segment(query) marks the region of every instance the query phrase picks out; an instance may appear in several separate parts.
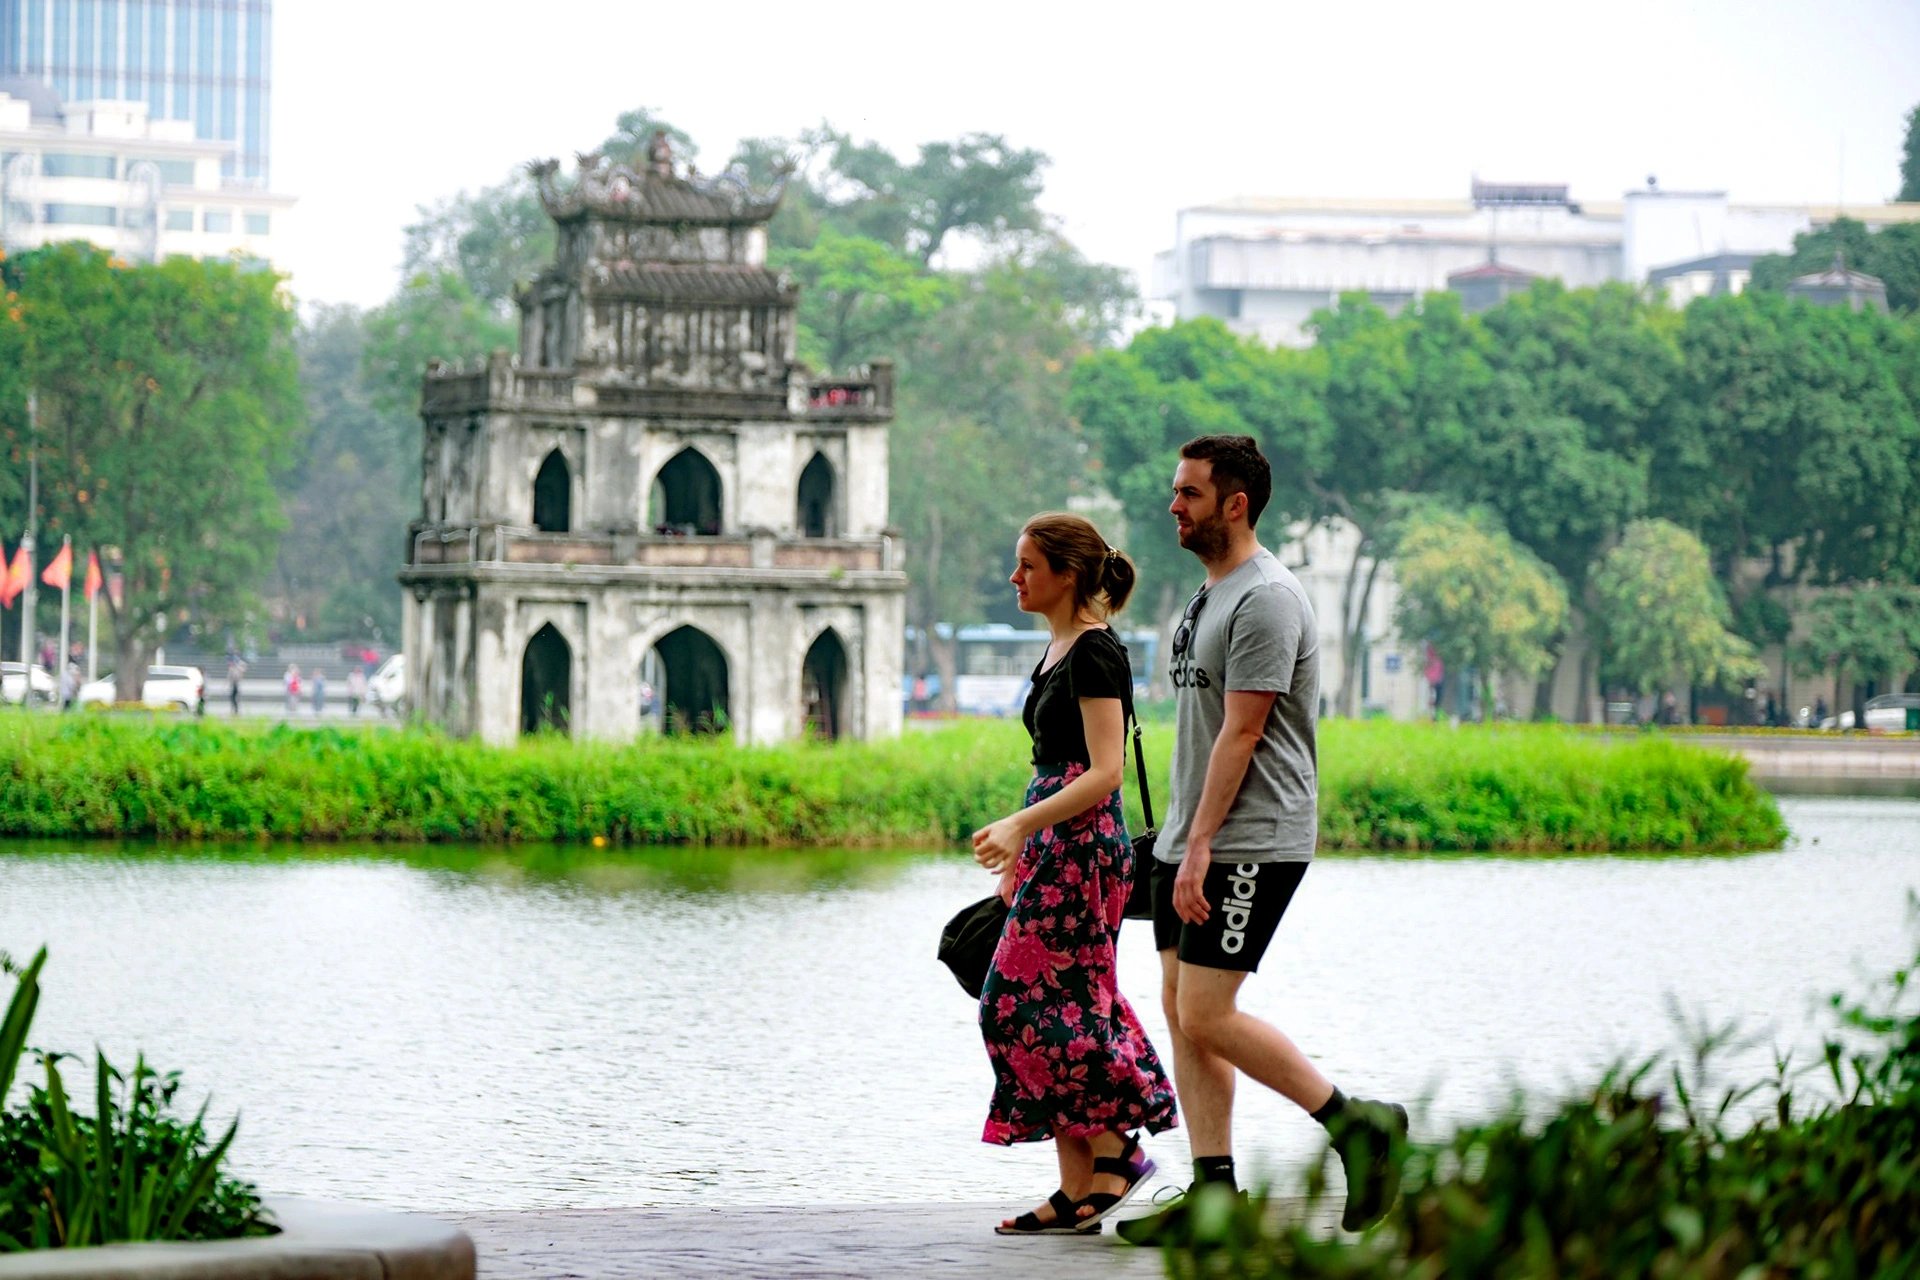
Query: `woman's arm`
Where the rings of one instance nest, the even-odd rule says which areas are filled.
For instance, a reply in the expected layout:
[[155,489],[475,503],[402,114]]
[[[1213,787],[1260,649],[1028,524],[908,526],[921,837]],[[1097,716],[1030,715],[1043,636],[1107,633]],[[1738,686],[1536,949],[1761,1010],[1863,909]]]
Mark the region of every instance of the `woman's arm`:
[[1078,698],[1091,765],[1088,769],[1057,792],[972,834],[975,858],[989,870],[1002,871],[1016,860],[1026,839],[1036,832],[1089,810],[1120,786],[1124,771],[1124,712],[1119,698]]

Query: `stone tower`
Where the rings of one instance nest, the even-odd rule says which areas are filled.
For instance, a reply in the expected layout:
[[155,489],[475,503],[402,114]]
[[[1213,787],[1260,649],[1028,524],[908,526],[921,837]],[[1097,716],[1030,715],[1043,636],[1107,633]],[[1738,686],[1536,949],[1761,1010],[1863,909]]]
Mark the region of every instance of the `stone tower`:
[[757,193],[731,176],[705,180],[680,171],[660,135],[640,170],[585,155],[571,184],[550,160],[531,167],[558,235],[555,259],[520,295],[520,350],[467,367],[431,364],[423,383],[423,510],[412,526],[403,582],[409,701],[431,722],[497,743],[540,729],[616,741],[649,731],[727,731],[743,742],[768,743],[804,734],[874,738],[900,731],[904,576],[888,513],[888,436],[893,394],[892,366],[879,362],[853,378],[816,378],[794,360],[796,287],[766,266],[767,226],[781,192]]

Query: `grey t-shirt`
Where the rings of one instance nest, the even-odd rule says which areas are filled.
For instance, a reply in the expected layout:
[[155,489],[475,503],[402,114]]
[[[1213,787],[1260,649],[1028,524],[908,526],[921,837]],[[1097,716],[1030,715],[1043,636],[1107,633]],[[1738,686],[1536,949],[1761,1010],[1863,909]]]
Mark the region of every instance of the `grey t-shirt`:
[[1188,829],[1202,793],[1212,749],[1224,725],[1226,691],[1276,693],[1240,789],[1211,845],[1217,861],[1228,855],[1233,862],[1304,862],[1313,859],[1317,836],[1317,775],[1315,721],[1318,701],[1317,625],[1312,607],[1298,578],[1264,548],[1206,591],[1186,653],[1169,661],[1177,708],[1169,807],[1155,850],[1156,858],[1177,863],[1184,856]]

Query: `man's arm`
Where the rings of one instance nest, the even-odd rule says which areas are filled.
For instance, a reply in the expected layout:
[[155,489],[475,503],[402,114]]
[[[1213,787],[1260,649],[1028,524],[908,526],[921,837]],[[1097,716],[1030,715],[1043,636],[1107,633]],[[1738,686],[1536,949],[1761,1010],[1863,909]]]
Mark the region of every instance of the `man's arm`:
[[1184,922],[1204,924],[1210,912],[1202,890],[1211,859],[1211,840],[1224,823],[1241,786],[1255,749],[1264,734],[1267,718],[1278,695],[1276,691],[1227,691],[1224,695],[1224,723],[1211,749],[1203,789],[1188,830],[1184,854],[1175,880],[1174,901],[1175,912]]

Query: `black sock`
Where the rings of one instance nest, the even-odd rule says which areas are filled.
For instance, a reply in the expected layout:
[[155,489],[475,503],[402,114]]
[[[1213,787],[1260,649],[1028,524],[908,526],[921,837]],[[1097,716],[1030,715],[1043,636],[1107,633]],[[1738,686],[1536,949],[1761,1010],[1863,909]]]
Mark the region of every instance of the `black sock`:
[[1196,1157],[1194,1161],[1195,1183],[1222,1183],[1232,1189],[1237,1190],[1237,1184],[1234,1159],[1231,1155],[1221,1156]]
[[1312,1119],[1324,1126],[1328,1126],[1341,1115],[1348,1101],[1340,1089],[1336,1086],[1327,1102],[1319,1109],[1310,1113]]

